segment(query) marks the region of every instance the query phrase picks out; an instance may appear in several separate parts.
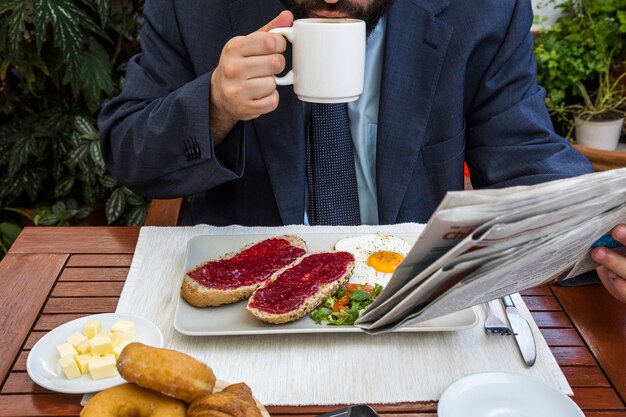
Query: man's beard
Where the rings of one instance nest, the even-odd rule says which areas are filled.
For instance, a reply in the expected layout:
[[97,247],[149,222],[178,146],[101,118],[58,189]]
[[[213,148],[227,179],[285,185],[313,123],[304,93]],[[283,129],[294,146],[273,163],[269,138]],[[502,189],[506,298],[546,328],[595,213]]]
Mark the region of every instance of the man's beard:
[[285,7],[294,14],[295,19],[307,18],[312,17],[313,12],[322,11],[339,12],[350,18],[359,19],[364,21],[366,25],[366,30],[368,35],[372,32],[378,23],[381,17],[385,15],[394,0],[373,0],[367,5],[363,6],[351,0],[342,0],[336,3],[331,4],[327,3],[323,0],[281,0]]

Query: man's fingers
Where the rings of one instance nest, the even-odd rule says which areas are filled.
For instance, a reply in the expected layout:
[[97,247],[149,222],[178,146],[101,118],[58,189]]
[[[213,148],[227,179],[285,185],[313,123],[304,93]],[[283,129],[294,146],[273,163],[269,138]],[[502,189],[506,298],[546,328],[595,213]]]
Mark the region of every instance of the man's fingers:
[[598,275],[608,292],[614,297],[622,302],[626,303],[626,280],[621,278],[614,273],[610,270],[603,266],[599,266],[597,270]]
[[626,279],[626,258],[609,249],[605,247],[600,246],[595,248],[591,251],[591,255],[594,260],[625,279]]
[[294,18],[292,13],[289,11],[282,11],[278,16],[268,23],[259,29],[258,32],[267,32],[272,29],[282,27],[288,27],[292,26]]
[[262,98],[253,101],[251,106],[259,115],[268,113],[275,110],[279,103],[279,94],[275,89],[271,94]]
[[621,243],[626,246],[626,225],[618,225],[612,229],[611,234],[613,238]]

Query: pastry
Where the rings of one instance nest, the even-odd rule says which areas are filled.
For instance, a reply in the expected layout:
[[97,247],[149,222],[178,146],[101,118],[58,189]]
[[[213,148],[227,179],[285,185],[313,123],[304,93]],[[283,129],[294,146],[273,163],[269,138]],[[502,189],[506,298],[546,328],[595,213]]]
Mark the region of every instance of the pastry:
[[88,402],[81,412],[80,417],[185,417],[186,413],[186,406],[182,401],[142,388],[134,384],[124,384],[104,390],[98,393],[92,398]]
[[262,417],[262,413],[258,409],[249,387],[243,383],[237,383],[224,388],[221,392],[204,395],[196,399],[190,406],[187,412],[187,417]]
[[203,394],[212,392],[216,379],[212,371],[208,366],[186,354],[171,350],[147,346],[140,343],[131,343],[123,349],[117,362],[117,368],[121,376],[126,380],[145,388],[153,390],[184,401],[188,403]]

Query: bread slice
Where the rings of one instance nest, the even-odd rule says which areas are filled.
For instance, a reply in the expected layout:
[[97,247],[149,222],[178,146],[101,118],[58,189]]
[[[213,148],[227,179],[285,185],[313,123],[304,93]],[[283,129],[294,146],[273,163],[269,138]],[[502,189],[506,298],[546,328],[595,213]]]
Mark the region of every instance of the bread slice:
[[[228,254],[218,259],[205,262],[193,268],[187,272],[182,283],[181,292],[184,299],[190,304],[197,307],[216,306],[235,302],[250,296],[259,285],[276,271],[290,264],[306,253],[307,248],[304,240],[297,236],[291,235],[281,235],[248,245],[236,253]],[[237,268],[237,261],[245,251],[249,255],[245,261],[248,265],[254,264],[262,267],[264,262],[271,262],[274,266],[260,272],[258,268],[247,276],[240,274],[241,270]],[[233,270],[232,285],[224,282],[229,276],[212,276],[211,272],[215,266],[226,266],[231,265]],[[272,252],[269,248],[273,240],[282,240],[287,242],[281,242],[286,252],[281,258],[277,252]],[[258,249],[266,249],[265,253],[259,252]],[[277,255],[276,259],[271,257]],[[256,271],[257,276],[253,276]]]
[[246,309],[257,318],[263,321],[276,324],[286,323],[300,319],[318,306],[337,291],[340,287],[348,281],[354,268],[355,257],[347,252],[334,251],[307,254],[288,266],[277,272],[257,289],[248,301]]

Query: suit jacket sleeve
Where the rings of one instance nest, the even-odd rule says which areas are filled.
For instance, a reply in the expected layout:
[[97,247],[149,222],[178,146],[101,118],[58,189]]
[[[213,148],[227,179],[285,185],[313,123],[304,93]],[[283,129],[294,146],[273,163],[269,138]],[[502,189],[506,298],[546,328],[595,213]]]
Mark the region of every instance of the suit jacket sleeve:
[[530,32],[533,16],[529,0],[517,0],[505,30],[505,36],[498,40],[485,39],[480,46],[487,49],[496,48],[497,52],[492,57],[483,75],[469,108],[467,116],[467,141],[466,160],[470,169],[473,186],[479,188],[531,184],[573,176],[593,171],[589,161],[566,141],[555,133],[544,103],[545,91],[536,83],[536,65],[533,53],[533,38]]
[[107,166],[113,176],[138,193],[149,197],[168,198],[193,194],[241,177],[243,170],[243,123],[239,124],[220,146],[218,160],[210,131],[209,114],[210,80],[212,72],[199,75],[195,74],[179,31],[174,4],[171,0],[150,0],[145,3],[144,11],[145,21],[141,34],[142,53],[135,56],[129,61],[124,88],[120,95],[106,104],[100,115],[99,122],[103,155]]

